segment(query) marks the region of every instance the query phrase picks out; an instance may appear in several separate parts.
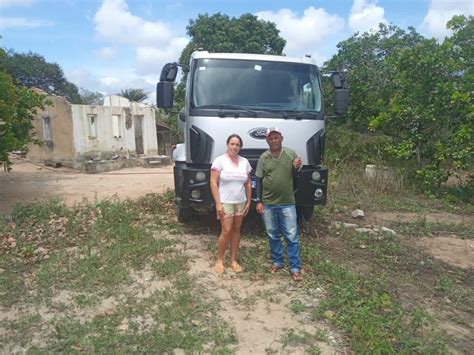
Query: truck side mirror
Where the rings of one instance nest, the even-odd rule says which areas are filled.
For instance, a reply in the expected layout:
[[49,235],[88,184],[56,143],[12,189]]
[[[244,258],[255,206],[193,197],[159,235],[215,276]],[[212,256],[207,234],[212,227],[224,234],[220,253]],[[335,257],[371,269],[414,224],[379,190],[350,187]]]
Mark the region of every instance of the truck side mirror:
[[160,81],[157,85],[156,103],[158,108],[172,108],[173,106],[174,92],[174,84],[173,82],[165,81]]
[[167,63],[163,68],[161,72],[160,78],[160,82],[166,81],[169,82],[174,82],[176,78],[178,69],[178,64],[176,63]]
[[167,63],[163,68],[160,75],[160,80],[157,85],[156,100],[157,107],[162,108],[173,108],[174,92],[174,82],[176,78],[178,69],[178,63]]
[[336,89],[334,93],[334,111],[335,115],[339,116],[342,115],[347,114],[349,105],[349,91],[346,89]]
[[348,112],[349,102],[349,92],[347,88],[347,82],[343,72],[333,72],[331,76],[332,83],[335,90],[334,95],[334,111],[337,116],[343,115]]

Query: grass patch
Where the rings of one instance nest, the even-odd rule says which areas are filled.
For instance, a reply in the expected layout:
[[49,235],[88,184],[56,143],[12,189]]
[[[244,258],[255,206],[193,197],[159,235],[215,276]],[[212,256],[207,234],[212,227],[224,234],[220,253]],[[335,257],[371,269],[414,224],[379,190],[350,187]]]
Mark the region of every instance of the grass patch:
[[236,342],[234,330],[215,315],[215,306],[209,301],[202,297],[200,292],[194,292],[192,287],[197,287],[194,281],[189,279],[184,272],[177,276],[179,282],[176,284],[187,287],[169,288],[155,293],[150,297],[141,301],[131,298],[117,307],[115,313],[105,316],[99,315],[84,323],[70,317],[58,317],[54,322],[55,340],[41,351],[64,352],[77,351],[99,353],[171,353],[179,348],[187,353],[205,352],[223,348]]
[[463,224],[457,223],[438,223],[430,222],[425,218],[420,218],[410,222],[400,222],[392,223],[393,226],[404,235],[416,237],[431,237],[441,235],[454,235],[462,239],[474,239],[474,226],[470,225],[467,223]]
[[313,312],[314,318],[328,319],[341,329],[350,335],[350,344],[353,351],[357,353],[395,353],[399,352],[446,353],[443,339],[431,318],[424,312],[418,309],[407,310],[392,296],[384,274],[377,277],[371,276],[367,277],[350,271],[323,254],[317,246],[306,244],[304,250],[304,258],[309,265],[308,270],[315,277],[309,282],[317,282],[325,287],[328,295]]
[[[4,322],[0,328],[8,334],[2,341],[6,346],[19,346],[32,352],[155,353],[171,353],[178,348],[188,353],[211,352],[230,352],[228,347],[236,342],[235,330],[217,315],[218,305],[194,278],[189,276],[188,258],[178,248],[179,240],[169,235],[179,233],[183,228],[170,217],[169,195],[149,195],[135,201],[107,200],[92,204],[83,203],[69,208],[57,199],[42,203],[22,204],[15,206],[10,225],[2,215],[3,224],[7,227],[0,230],[2,253],[0,257],[0,290],[1,306],[27,310],[43,306],[50,312],[47,320],[37,313],[12,321]],[[131,276],[146,269],[157,280],[169,280],[152,293],[135,298],[137,283]],[[32,337],[43,337],[41,345],[31,343]],[[62,290],[66,292],[66,299],[56,298]],[[114,300],[110,306],[102,305],[105,299]]]
[[310,354],[321,354],[321,349],[315,344],[319,341],[326,341],[326,337],[322,337],[323,332],[318,331],[314,334],[304,331],[300,333],[295,332],[293,329],[289,329],[283,336],[281,340],[284,348],[289,347],[294,347],[305,346],[305,353]]

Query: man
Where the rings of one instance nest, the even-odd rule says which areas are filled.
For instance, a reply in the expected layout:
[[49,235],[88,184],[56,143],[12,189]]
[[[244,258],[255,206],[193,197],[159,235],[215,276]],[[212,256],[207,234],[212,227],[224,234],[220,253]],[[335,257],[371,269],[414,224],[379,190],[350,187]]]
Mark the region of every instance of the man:
[[297,218],[293,186],[294,177],[301,168],[302,162],[293,150],[282,146],[283,136],[277,126],[266,130],[266,140],[270,148],[260,156],[256,170],[257,183],[256,188],[257,203],[256,207],[257,213],[262,214],[270,246],[272,260],[271,273],[275,272],[284,267],[282,242],[280,235],[282,234],[285,239],[291,275],[294,281],[302,281],[300,257],[300,250],[297,227]]

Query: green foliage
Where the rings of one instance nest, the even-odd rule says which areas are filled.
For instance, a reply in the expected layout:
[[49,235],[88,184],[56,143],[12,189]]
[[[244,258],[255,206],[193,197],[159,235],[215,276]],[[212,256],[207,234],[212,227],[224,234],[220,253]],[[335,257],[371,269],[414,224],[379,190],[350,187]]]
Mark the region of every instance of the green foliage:
[[148,95],[143,89],[131,88],[130,89],[126,89],[122,90],[121,91],[118,95],[126,98],[131,101],[137,102],[141,102],[148,98]]
[[[42,109],[49,103],[45,95],[41,95],[23,87],[16,87],[12,78],[4,69],[0,64],[0,164],[6,169],[10,169],[11,161],[9,160],[8,153],[14,150],[19,150],[26,151],[26,147],[29,142],[36,142],[31,132],[33,127],[32,120],[38,109]],[[6,54],[0,49],[0,63]]]
[[[361,34],[357,33],[348,39],[337,44],[338,52],[324,66],[330,69],[345,70],[350,87],[350,107],[346,120],[350,127],[362,132],[367,132],[369,120],[384,111],[395,89],[393,79],[398,75],[387,59],[395,57],[405,48],[409,48],[423,39],[412,27],[407,32],[393,25],[380,24],[379,31]],[[326,94],[326,101],[331,98]]]
[[473,135],[474,119],[474,107],[472,98],[474,73],[472,59],[473,51],[472,36],[474,32],[474,24],[473,17],[455,16],[447,25],[454,33],[441,44],[432,39],[425,39],[411,28],[406,32],[394,26],[380,25],[378,32],[356,35],[338,45],[339,51],[326,65],[330,68],[346,69],[351,89],[351,106],[345,121],[341,122],[351,129],[364,133],[371,131],[389,137],[380,150],[385,161],[393,160],[405,163],[407,177],[417,182],[418,187],[425,191],[437,191],[454,171],[469,171],[474,155]]
[[4,66],[8,74],[12,76],[18,84],[27,88],[38,88],[48,93],[65,97],[70,102],[80,104],[81,98],[79,91],[76,85],[68,81],[65,77],[63,71],[59,65],[55,63],[48,63],[43,56],[32,52],[24,53],[16,53],[11,49],[6,55],[0,58],[0,65]]
[[458,20],[453,36],[442,44],[426,39],[412,47],[404,49],[392,64],[398,74],[395,80],[397,91],[393,93],[386,110],[370,120],[369,128],[387,133],[390,132],[395,141],[389,147],[393,154],[403,159],[411,159],[416,161],[417,168],[415,176],[424,190],[432,190],[438,188],[449,176],[453,170],[466,170],[471,162],[474,151],[472,140],[474,121],[474,105],[472,99],[472,62],[466,61],[459,53],[469,50],[462,47],[466,43],[457,39],[457,32],[474,28],[474,22],[472,16],[469,20],[465,19],[462,24]]
[[214,52],[233,52],[281,55],[286,42],[284,39],[279,36],[279,31],[273,23],[258,19],[257,16],[248,13],[242,15],[238,18],[232,17],[219,13],[210,16],[207,14],[201,15],[195,20],[191,20],[187,28],[187,33],[191,38],[190,42],[183,51],[180,58],[180,62],[188,64],[191,53],[198,48]]
[[333,121],[327,122],[327,133],[326,142],[327,146],[326,157],[328,163],[332,165],[340,163],[354,163],[373,164],[382,161],[386,161],[389,157],[385,150],[385,145],[391,141],[390,136],[370,133],[361,133],[349,128],[345,125],[340,125]]

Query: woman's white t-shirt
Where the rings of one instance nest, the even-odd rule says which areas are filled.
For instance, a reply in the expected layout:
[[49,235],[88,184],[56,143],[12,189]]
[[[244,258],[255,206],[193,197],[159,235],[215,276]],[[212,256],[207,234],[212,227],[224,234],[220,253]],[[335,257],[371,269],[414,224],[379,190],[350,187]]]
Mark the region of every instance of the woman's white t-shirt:
[[228,155],[227,153],[216,158],[211,166],[211,170],[215,170],[220,172],[218,188],[221,203],[239,203],[246,202],[245,184],[252,169],[247,159],[238,155],[238,164],[234,163]]

